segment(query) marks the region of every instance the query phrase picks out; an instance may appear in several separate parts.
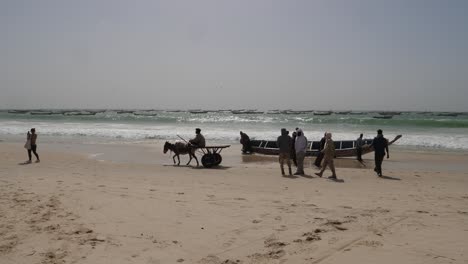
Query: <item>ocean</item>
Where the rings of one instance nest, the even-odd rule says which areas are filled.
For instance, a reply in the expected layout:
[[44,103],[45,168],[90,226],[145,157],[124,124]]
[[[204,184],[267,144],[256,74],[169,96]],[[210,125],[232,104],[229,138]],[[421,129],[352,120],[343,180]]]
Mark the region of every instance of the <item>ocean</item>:
[[[334,140],[348,140],[355,139],[363,132],[365,138],[374,138],[377,129],[382,129],[386,137],[390,139],[399,134],[404,136],[395,144],[404,147],[421,149],[468,150],[468,113],[409,112],[397,113],[357,112],[323,113],[319,115],[312,112],[273,111],[265,112],[207,111],[181,111],[153,110],[149,111],[117,110],[76,110],[72,111],[58,110],[45,110],[25,111],[3,110],[0,114],[0,136],[23,136],[30,128],[35,127],[39,135],[44,135],[50,138],[74,138],[89,142],[142,142],[154,140],[176,140],[193,138],[196,127],[201,128],[207,142],[232,144],[239,141],[239,131],[245,132],[253,139],[276,139],[282,127],[292,131],[297,127],[302,128],[308,140],[319,140],[325,131],[332,131]],[[394,114],[391,118],[383,119],[384,114]]]

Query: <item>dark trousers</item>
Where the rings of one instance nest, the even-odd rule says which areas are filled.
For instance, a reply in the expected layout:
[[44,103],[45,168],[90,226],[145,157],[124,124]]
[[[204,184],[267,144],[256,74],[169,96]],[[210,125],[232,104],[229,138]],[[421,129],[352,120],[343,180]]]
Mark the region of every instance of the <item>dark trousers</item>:
[[295,149],[294,148],[291,152],[291,155],[290,156],[292,160],[294,165],[297,167],[297,162]]
[[385,153],[383,154],[375,153],[375,166],[374,171],[378,173],[378,174],[382,174],[382,164],[385,154]]
[[324,156],[325,155],[321,152],[319,152],[314,163],[316,165],[314,166],[320,167],[321,165],[322,160]]
[[250,142],[246,142],[248,143],[244,143],[243,146],[242,151],[244,154],[247,153],[252,153],[252,148]]
[[362,161],[362,148],[358,147],[360,148],[356,148],[357,159],[358,161]]
[[36,151],[37,149],[37,145],[36,144],[32,145],[31,144],[31,149],[28,149],[28,155],[30,162],[32,158],[31,152],[33,152],[37,159],[38,160],[39,160],[39,156]]

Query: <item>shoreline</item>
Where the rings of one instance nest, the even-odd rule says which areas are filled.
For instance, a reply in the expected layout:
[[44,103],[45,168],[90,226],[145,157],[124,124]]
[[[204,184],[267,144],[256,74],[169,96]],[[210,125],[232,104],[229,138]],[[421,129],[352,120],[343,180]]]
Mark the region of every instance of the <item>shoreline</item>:
[[[114,142],[101,143],[69,142],[65,141],[59,142],[47,142],[47,138],[44,142],[38,142],[38,150],[39,154],[42,150],[60,153],[78,154],[89,159],[119,163],[134,164],[173,165],[171,153],[163,154],[163,146],[165,141],[161,140],[156,140],[118,143]],[[468,171],[468,152],[458,151],[442,151],[434,149],[429,150],[425,149],[409,149],[393,145],[390,148],[390,159],[384,159],[384,166],[393,170],[409,170],[414,169],[424,171],[442,171],[461,172]],[[233,144],[222,152],[223,161],[221,165],[230,167],[237,166],[241,167],[258,166],[273,168],[279,167],[277,157],[259,154],[245,155],[241,154],[241,144]],[[373,152],[363,156],[364,161],[364,165],[356,161],[354,157],[339,158],[335,159],[335,165],[338,169],[342,168],[365,169],[372,169],[374,164]],[[4,145],[10,148],[17,148],[24,151],[25,155],[25,159],[27,159],[26,151],[23,147],[23,144],[18,138],[16,142],[10,142],[0,141],[0,146]],[[316,168],[313,164],[315,157],[306,157],[304,167],[315,172]],[[188,160],[188,155],[180,155],[181,165],[185,165]],[[196,153],[201,167],[201,153]],[[192,160],[191,166],[196,166],[195,160]]]

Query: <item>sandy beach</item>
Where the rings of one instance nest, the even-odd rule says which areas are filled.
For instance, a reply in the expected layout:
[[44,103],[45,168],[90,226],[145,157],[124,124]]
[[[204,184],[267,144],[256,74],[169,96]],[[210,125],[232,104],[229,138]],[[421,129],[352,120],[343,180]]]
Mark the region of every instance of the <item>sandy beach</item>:
[[[377,178],[372,170],[372,155],[366,155],[367,168],[358,166],[356,161],[348,159],[337,160],[337,175],[344,181],[336,182],[314,176],[294,177],[282,177],[275,159],[254,155],[240,156],[240,146],[234,145],[224,153],[222,166],[216,169],[206,169],[189,166],[174,167],[169,155],[162,154],[162,146],[160,142],[148,145],[90,146],[88,150],[40,145],[41,163],[19,165],[27,156],[21,144],[0,142],[0,264],[35,263],[270,263],[468,263],[466,248],[468,241],[468,155],[463,153],[438,153],[403,151],[392,151],[390,160],[384,162],[384,178]],[[307,161],[306,173],[311,176],[316,170]],[[183,155],[181,164],[188,160]]]

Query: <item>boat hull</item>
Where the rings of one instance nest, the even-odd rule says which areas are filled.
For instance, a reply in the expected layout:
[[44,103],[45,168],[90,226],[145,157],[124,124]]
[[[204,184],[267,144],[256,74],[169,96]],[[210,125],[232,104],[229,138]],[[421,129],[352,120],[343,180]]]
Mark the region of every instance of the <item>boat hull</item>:
[[[255,140],[251,140],[251,147],[253,152],[256,153],[266,155],[279,155],[279,150],[276,141]],[[356,145],[355,140],[349,140],[345,141],[334,141],[335,145],[335,151],[336,157],[353,157],[357,155],[356,149]],[[319,153],[320,141],[309,141],[307,147],[306,156],[317,156]],[[369,145],[372,143],[372,139],[363,139],[365,144],[362,150],[362,155],[370,153],[375,150]],[[389,145],[393,144],[396,141],[402,136],[399,135],[389,142]]]

